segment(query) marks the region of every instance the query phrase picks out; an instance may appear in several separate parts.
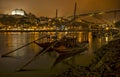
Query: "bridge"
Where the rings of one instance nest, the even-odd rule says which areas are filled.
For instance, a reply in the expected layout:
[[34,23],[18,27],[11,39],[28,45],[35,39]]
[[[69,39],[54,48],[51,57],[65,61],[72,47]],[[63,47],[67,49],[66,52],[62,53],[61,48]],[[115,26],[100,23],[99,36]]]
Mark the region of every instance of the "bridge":
[[57,32],[55,31],[60,32],[84,32],[85,31],[85,32],[98,31],[106,31],[104,30],[93,29],[91,30],[87,29],[87,30],[0,30],[0,32]]

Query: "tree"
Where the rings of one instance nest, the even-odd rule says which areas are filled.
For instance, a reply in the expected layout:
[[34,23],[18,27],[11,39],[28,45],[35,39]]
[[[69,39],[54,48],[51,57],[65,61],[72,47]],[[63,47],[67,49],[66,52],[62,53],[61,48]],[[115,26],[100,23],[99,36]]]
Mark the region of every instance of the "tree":
[[17,19],[11,16],[4,16],[0,18],[1,25],[2,24],[6,26],[14,26],[16,24],[17,20]]
[[115,23],[115,26],[119,28],[120,28],[120,21],[119,21]]

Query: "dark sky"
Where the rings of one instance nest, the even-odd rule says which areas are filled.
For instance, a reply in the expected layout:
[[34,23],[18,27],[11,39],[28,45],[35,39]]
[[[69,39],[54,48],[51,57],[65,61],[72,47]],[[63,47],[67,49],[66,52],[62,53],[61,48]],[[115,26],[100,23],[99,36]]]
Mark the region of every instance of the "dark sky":
[[73,14],[73,10],[75,1],[77,2],[77,13],[82,13],[96,11],[105,10],[109,10],[120,9],[120,0],[0,0],[0,13],[6,13],[4,14],[8,13],[7,14],[11,12],[13,9],[20,8],[24,9],[28,14],[30,12],[38,16],[47,16],[51,17],[55,16],[55,9],[58,9],[59,11],[59,16],[66,16],[66,15],[68,16]]

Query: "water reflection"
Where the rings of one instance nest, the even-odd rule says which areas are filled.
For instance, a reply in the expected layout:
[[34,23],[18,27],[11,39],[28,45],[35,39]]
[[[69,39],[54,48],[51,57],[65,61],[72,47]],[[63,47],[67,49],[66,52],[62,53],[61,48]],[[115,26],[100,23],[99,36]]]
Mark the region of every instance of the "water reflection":
[[[56,33],[54,32],[27,32],[29,33],[25,32],[27,33],[13,32],[4,32],[6,33],[1,33],[0,36],[1,34],[0,39],[1,37],[0,41],[3,43],[0,44],[1,48],[0,49],[5,52],[5,51],[7,52],[18,48],[19,47],[24,45],[39,38],[39,37],[44,35],[46,34],[50,34],[52,35]],[[92,36],[92,32],[74,32],[76,33],[69,32],[65,33],[67,32],[59,32],[57,36],[59,37],[57,38],[62,38],[63,35],[65,35],[69,37],[76,37],[78,42],[87,41],[89,41],[89,52],[88,50],[87,54],[93,54],[91,53],[102,46],[102,45],[107,44],[107,42],[111,40],[112,38],[112,36],[108,36],[106,33],[105,36],[96,37]],[[20,53],[19,52],[15,52],[14,55],[16,54],[16,55],[18,54],[21,56],[25,56],[23,55],[27,53],[24,52],[29,51],[34,51],[36,52],[40,50],[40,49],[37,45],[33,43],[34,44],[32,44],[21,49],[20,50],[24,53],[19,54]],[[49,38],[45,38],[37,41],[40,43],[51,41],[51,39]]]
[[[89,46],[88,50],[83,53],[82,55],[80,54],[74,55],[74,56],[67,59],[65,61],[69,63],[74,66],[77,65],[88,65],[90,62],[93,56],[93,52],[99,48],[103,45],[108,43],[111,39],[112,41],[112,36],[110,35],[102,35],[98,37],[99,36],[95,37],[94,37],[92,32],[73,32],[75,33],[67,32],[61,32],[57,35],[59,39],[60,38],[64,35],[70,37],[70,36],[75,37],[76,37],[78,42],[87,41],[89,41]],[[25,32],[19,33],[21,32],[6,32],[4,33],[0,33],[0,39],[1,37],[0,42],[1,42],[0,45],[0,52],[1,54],[7,52],[8,52],[24,45],[39,38],[44,35],[49,34],[53,35],[56,33],[54,32]],[[36,60],[29,66],[27,67],[30,68],[37,68],[41,69],[41,68],[47,71],[50,69],[55,60],[55,59],[60,55],[55,52],[48,52],[38,57],[37,60]],[[37,46],[37,45],[33,43],[29,45],[22,48],[15,52],[9,55],[11,55],[17,57],[18,57],[18,56],[22,58],[23,56],[24,58],[24,62],[25,62],[35,55],[35,54],[41,50],[41,47]],[[58,72],[58,68],[60,72],[61,71],[69,66],[67,66],[67,65],[62,62],[60,63],[54,68],[54,72]],[[49,38],[45,38],[37,41],[37,42],[41,43],[51,41],[51,39]],[[19,60],[14,62],[14,63],[20,61],[18,62],[22,62],[22,61],[18,59]],[[3,65],[1,65],[5,67],[6,63],[5,65]],[[2,63],[4,64],[4,62]]]

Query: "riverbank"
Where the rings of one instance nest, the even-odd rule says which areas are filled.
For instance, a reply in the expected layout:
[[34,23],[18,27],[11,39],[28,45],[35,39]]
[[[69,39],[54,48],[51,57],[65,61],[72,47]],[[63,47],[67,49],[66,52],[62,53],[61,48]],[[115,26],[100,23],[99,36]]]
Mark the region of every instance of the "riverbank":
[[67,70],[62,73],[55,75],[49,76],[52,77],[120,77],[120,68],[119,70],[120,66],[120,35],[118,35],[114,37],[117,37],[117,39],[111,41],[107,44],[101,47],[101,48],[94,52],[95,56],[95,58],[91,63],[90,65],[85,67],[86,66],[78,66],[74,67],[72,66]]

